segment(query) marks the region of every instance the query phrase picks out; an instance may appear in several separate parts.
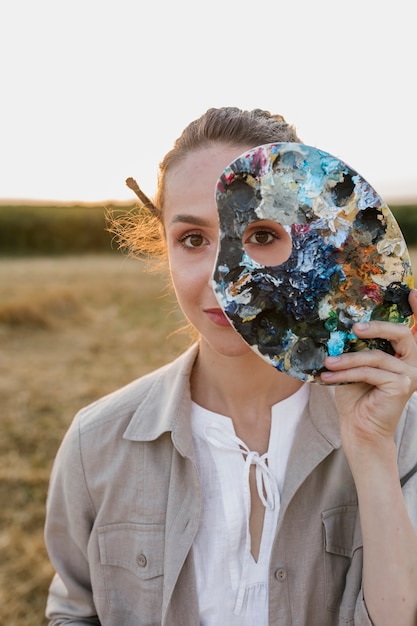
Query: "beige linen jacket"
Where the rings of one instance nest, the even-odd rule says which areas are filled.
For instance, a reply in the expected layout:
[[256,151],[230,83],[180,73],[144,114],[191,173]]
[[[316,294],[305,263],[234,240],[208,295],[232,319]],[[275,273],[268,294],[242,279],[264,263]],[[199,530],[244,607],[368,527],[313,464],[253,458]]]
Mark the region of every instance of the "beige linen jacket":
[[[191,548],[199,523],[201,500],[198,472],[195,465],[190,420],[190,373],[198,349],[194,347],[174,362],[136,381],[80,411],[63,441],[53,468],[47,504],[46,544],[56,572],[48,597],[47,612],[51,625],[70,624],[100,624],[104,626],[199,626],[199,618]],[[290,456],[281,501],[281,509],[270,563],[270,625],[299,626],[371,625],[361,593],[362,545],[355,486],[341,446],[338,418],[331,388],[312,384],[310,402],[300,422]],[[400,474],[405,476],[417,462],[417,401],[413,398],[402,416],[397,435]],[[417,526],[417,473],[407,481],[403,491],[413,523]],[[227,626],[219,607],[219,626]]]

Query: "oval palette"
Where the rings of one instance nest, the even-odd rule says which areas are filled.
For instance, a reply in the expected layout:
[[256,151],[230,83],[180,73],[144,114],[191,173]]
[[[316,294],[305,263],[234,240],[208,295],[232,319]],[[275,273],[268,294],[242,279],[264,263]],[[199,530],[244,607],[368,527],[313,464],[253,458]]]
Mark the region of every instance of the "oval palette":
[[376,319],[408,324],[411,311],[408,302],[408,294],[413,285],[411,265],[405,240],[390,209],[367,181],[340,159],[314,147],[293,143],[272,143],[249,150],[232,162],[221,175],[216,186],[216,196],[220,225],[219,248],[212,279],[214,291],[221,307],[233,326],[253,350],[278,370],[298,379],[318,383],[326,355],[376,348],[393,353],[391,344],[383,340],[360,340],[351,332],[354,322]]

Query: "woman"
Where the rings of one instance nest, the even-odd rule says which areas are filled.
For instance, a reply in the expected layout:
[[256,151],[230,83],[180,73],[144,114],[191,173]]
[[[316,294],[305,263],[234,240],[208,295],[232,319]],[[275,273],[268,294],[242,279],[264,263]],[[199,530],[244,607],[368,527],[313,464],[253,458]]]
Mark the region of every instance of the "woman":
[[[227,108],[210,110],[188,127],[161,163],[158,193],[147,222],[125,232],[127,246],[142,252],[160,231],[179,305],[199,336],[197,344],[175,361],[80,411],[60,447],[53,471],[47,505],[46,543],[57,573],[50,587],[47,612],[51,624],[156,625],[244,625],[323,626],[339,624],[409,626],[417,624],[417,477],[413,472],[417,461],[417,350],[412,332],[404,325],[377,321],[353,326],[357,337],[389,339],[397,354],[393,356],[376,350],[327,357],[321,385],[304,383],[277,371],[257,356],[230,325],[216,301],[210,279],[218,241],[218,219],[214,196],[215,182],[224,168],[246,149],[270,142],[300,142],[293,128],[281,117],[264,112]],[[261,228],[250,233],[244,245],[254,251],[262,246],[279,246],[279,238]],[[417,314],[417,294],[413,289],[409,297],[411,309]]]

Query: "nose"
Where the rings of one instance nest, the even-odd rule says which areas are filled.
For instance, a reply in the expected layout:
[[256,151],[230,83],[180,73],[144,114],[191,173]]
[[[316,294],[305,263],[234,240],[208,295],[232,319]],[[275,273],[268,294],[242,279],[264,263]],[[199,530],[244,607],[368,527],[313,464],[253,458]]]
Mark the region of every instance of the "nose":
[[211,262],[210,269],[207,276],[207,283],[211,290],[215,289],[214,288],[213,283],[213,275],[216,268],[217,262],[217,258],[218,252],[217,248],[215,254],[214,252],[209,256],[212,256]]
[[213,289],[212,276],[212,272],[210,272],[207,278],[207,284],[210,289]]

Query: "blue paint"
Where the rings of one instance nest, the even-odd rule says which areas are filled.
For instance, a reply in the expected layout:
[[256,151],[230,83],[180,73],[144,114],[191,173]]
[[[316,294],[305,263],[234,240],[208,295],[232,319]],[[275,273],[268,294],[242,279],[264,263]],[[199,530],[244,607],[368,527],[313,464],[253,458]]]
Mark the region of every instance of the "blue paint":
[[330,333],[330,337],[327,343],[327,348],[329,356],[338,356],[344,352],[345,342],[347,333],[343,331],[333,331]]

